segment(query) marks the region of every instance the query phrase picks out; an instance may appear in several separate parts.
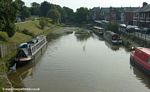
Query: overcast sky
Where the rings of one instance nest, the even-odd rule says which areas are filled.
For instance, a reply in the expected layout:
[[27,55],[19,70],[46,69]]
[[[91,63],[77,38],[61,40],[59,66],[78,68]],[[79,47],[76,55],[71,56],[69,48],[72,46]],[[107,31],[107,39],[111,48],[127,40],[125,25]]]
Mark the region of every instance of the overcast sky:
[[136,7],[134,6],[138,7],[143,5],[141,4],[146,1],[148,3],[150,3],[150,0],[22,0],[27,4],[25,5],[30,6],[30,3],[35,2],[42,3],[40,2],[47,1],[51,3],[56,4],[57,4],[61,6],[66,6],[71,8],[75,10],[80,7],[85,7],[89,8],[98,7],[111,7],[109,6],[116,7],[122,7],[120,6],[125,7],[131,7],[129,6]]

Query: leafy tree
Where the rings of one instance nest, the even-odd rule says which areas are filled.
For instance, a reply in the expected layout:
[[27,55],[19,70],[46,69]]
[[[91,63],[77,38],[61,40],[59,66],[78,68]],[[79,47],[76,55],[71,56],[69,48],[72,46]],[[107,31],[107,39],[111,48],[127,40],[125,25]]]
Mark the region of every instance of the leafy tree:
[[31,10],[31,15],[35,15],[39,16],[40,14],[40,4],[39,4],[35,2],[34,1],[31,5],[30,12]]
[[3,31],[7,33],[8,37],[12,37],[15,33],[15,22],[17,11],[16,12],[17,7],[16,3],[13,2],[13,0],[1,0],[0,3],[0,15],[1,13],[0,19],[0,23],[1,27],[0,25],[0,31]]
[[39,24],[41,29],[44,29],[47,23],[47,20],[44,18],[40,18]]
[[119,25],[118,24],[114,22],[111,22],[106,25],[106,30],[110,30],[116,33],[118,32]]
[[21,15],[21,10],[22,12],[24,5],[25,7],[25,3],[21,0],[15,0],[15,4],[17,5],[17,11],[18,9],[17,14],[17,15]]
[[61,18],[62,16],[62,22],[68,23],[66,22],[72,22],[74,17],[74,13],[73,10],[67,7],[63,7],[63,12]]
[[16,5],[18,6],[17,11],[18,9],[18,14],[17,15],[21,17],[23,19],[24,19],[30,16],[31,12],[30,14],[29,8],[25,6],[25,3],[21,0],[15,0]]
[[58,10],[56,9],[51,9],[50,11],[49,9],[48,16],[48,17],[52,19],[52,22],[58,24],[60,22],[60,18],[61,16]]
[[76,14],[76,22],[79,23],[83,23],[87,21],[88,19],[89,12],[88,8],[81,7],[77,9]]
[[31,13],[28,7],[24,6],[22,12],[21,11],[21,15],[23,18],[27,18],[30,17]]
[[51,7],[51,4],[49,2],[45,1],[41,3],[40,11],[41,13],[42,18],[43,17],[47,17],[47,15]]

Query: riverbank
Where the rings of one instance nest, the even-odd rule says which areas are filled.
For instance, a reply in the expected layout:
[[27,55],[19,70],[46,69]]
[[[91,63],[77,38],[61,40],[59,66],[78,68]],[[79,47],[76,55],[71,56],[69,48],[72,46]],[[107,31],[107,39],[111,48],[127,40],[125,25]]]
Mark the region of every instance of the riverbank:
[[[7,33],[1,32],[0,33],[0,38],[2,38],[2,40],[0,40],[0,45],[5,45],[7,46],[9,44],[16,44],[16,46],[14,47],[14,45],[12,48],[17,48],[15,47],[18,46],[18,44],[23,43],[21,42],[25,42],[27,41],[35,36],[40,35],[46,35],[46,36],[53,32],[59,30],[57,29],[61,29],[61,26],[59,25],[55,25],[48,23],[46,27],[44,29],[40,29],[39,26],[39,21],[37,20],[33,21],[29,21],[21,23],[17,23],[16,26],[17,30],[15,35],[11,38],[8,38],[6,34]],[[16,52],[17,49],[16,49],[12,51],[9,52],[11,53],[7,53],[7,55],[2,58],[0,58],[0,92],[3,92],[2,88],[11,88],[12,85],[11,84],[9,81],[8,77],[7,79],[7,75],[9,64],[9,60],[10,62],[11,58],[15,56]]]

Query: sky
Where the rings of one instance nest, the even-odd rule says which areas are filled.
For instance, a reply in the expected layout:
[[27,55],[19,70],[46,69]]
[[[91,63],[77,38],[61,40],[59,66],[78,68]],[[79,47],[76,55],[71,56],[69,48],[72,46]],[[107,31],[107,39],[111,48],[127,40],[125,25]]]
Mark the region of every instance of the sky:
[[95,7],[111,7],[109,6],[116,7],[122,7],[120,6],[125,7],[131,7],[129,6],[133,7],[137,7],[142,6],[142,3],[145,2],[149,3],[150,5],[150,0],[21,0],[24,1],[27,6],[30,6],[31,3],[34,2],[40,3],[44,1],[47,1],[51,3],[59,5],[63,7],[64,6],[66,6],[74,10],[74,12],[77,8],[82,7],[92,8]]

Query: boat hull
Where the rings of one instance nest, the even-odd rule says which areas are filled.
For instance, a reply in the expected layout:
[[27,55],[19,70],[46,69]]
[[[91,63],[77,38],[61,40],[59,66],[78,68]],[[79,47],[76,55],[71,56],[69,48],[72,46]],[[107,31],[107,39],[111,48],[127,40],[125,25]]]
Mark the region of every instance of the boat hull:
[[44,50],[46,46],[47,48],[47,41],[45,36],[38,36],[37,38],[33,38],[32,40],[27,43],[27,47],[26,45],[25,48],[22,45],[20,46],[22,47],[24,48],[21,48],[20,47],[17,54],[15,60],[17,66],[22,66],[28,64],[28,63],[36,61],[35,59],[38,57],[39,57],[40,54],[41,56]]
[[146,69],[145,66],[139,63],[138,62],[131,54],[130,56],[130,64],[135,67],[144,72],[145,74],[150,76],[150,69]]
[[20,61],[19,60],[14,62],[16,62],[16,67],[19,67],[24,66],[30,63],[31,63],[32,60]]
[[93,31],[95,34],[99,35],[103,35],[105,33],[101,32]]

